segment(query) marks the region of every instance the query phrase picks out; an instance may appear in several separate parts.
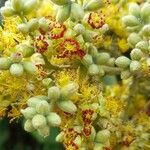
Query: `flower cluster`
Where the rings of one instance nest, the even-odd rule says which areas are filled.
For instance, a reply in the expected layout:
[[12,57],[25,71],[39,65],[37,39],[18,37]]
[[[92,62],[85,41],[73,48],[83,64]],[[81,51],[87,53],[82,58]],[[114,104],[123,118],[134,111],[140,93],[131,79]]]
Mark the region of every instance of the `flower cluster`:
[[8,0],[1,9],[1,15],[3,16],[2,25],[0,28],[0,109],[0,118],[9,117],[11,122],[22,117],[25,119],[24,126],[25,131],[30,132],[36,132],[44,138],[50,135],[51,127],[58,127],[60,131],[56,138],[56,142],[62,142],[66,150],[150,150],[150,104],[149,100],[150,96],[150,32],[150,1],[128,0],[41,0]]

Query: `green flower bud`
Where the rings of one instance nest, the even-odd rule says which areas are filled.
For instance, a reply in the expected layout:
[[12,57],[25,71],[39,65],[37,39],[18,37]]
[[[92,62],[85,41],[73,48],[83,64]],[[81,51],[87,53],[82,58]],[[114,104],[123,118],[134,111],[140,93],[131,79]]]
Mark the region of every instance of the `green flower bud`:
[[141,41],[137,43],[135,47],[140,49],[144,52],[148,52],[148,47],[149,45],[147,41]]
[[115,62],[116,65],[121,68],[126,68],[130,65],[131,61],[130,59],[124,56],[121,56],[117,58]]
[[135,73],[140,70],[141,67],[140,62],[136,61],[132,61],[130,65],[130,71],[133,73]]
[[136,48],[132,50],[130,54],[132,60],[140,60],[142,58],[143,54],[143,52],[139,49]]
[[83,19],[84,15],[84,11],[81,6],[82,5],[80,5],[76,3],[72,3],[71,6],[71,17],[76,20],[79,21]]
[[71,5],[65,5],[61,7],[58,9],[58,11],[56,17],[56,21],[60,23],[62,23],[68,19],[70,15],[71,9]]
[[40,114],[43,115],[45,115],[49,114],[50,110],[50,106],[48,102],[44,100],[42,100],[38,103],[37,103],[36,107],[36,111]]
[[85,31],[85,27],[81,24],[78,23],[74,28],[74,31],[78,34],[83,34]]
[[128,70],[124,70],[126,71],[122,71],[121,74],[121,79],[123,80],[127,79],[131,76],[131,72]]
[[25,0],[24,6],[22,12],[23,10],[23,14],[27,15],[28,14],[34,10],[37,6],[38,2],[37,0],[27,0],[26,2]]
[[12,64],[10,68],[10,71],[11,75],[15,76],[19,76],[18,77],[23,75],[23,66],[20,64]]
[[89,11],[94,11],[100,9],[102,6],[103,8],[104,2],[103,4],[103,0],[91,0],[85,4],[84,9],[84,10]]
[[91,133],[89,137],[87,137],[90,141],[94,141],[96,134],[95,128],[92,126],[91,131]]
[[115,67],[115,58],[110,58],[107,63],[108,65],[113,67],[114,65]]
[[5,58],[1,57],[0,60],[0,70],[8,70],[10,67],[12,63],[10,59],[9,58]]
[[32,74],[32,75],[36,73],[37,69],[35,65],[31,62],[27,61],[24,61],[23,64],[24,69],[27,73]]
[[59,115],[55,113],[51,112],[47,117],[47,121],[49,126],[59,126],[61,123],[61,119]]
[[127,38],[128,42],[132,45],[135,45],[142,40],[140,36],[136,33],[131,33],[128,38],[128,40]]
[[126,27],[127,32],[132,33],[133,32],[137,32],[142,28],[140,27],[142,26],[138,25],[136,26],[128,27],[130,26]]
[[52,79],[50,78],[46,78],[42,80],[42,83],[45,87],[49,87],[51,85],[52,81]]
[[83,140],[79,134],[74,140],[74,143],[78,145],[79,146],[81,146],[83,141]]
[[64,138],[64,132],[60,132],[56,137],[56,142],[63,142]]
[[146,25],[142,28],[142,34],[148,37],[150,37],[150,24]]
[[27,107],[27,108],[21,110],[21,112],[26,119],[32,119],[36,113],[36,112],[35,108],[31,107]]
[[39,135],[40,135],[45,138],[45,137],[49,136],[50,132],[50,130],[49,125],[48,127],[47,125],[43,127],[38,129],[38,131]]
[[98,75],[101,77],[105,75],[105,72],[103,68],[99,66],[99,71]]
[[32,120],[33,127],[36,129],[44,128],[47,124],[46,119],[43,115],[38,114],[34,116]]
[[24,24],[19,24],[17,28],[19,28],[17,29],[23,33],[23,34],[27,34],[29,32],[29,28],[26,24],[22,23]]
[[18,52],[14,53],[12,53],[10,58],[13,63],[19,63],[22,59],[22,53]]
[[84,35],[82,35],[85,42],[92,42],[94,37],[95,37],[97,33],[90,30],[86,30],[83,34]]
[[127,15],[129,16],[124,16],[122,19],[122,20],[126,27],[127,26],[136,26],[140,24],[140,23],[136,17],[132,15]]
[[98,65],[94,64],[93,64],[89,66],[88,71],[89,75],[98,75],[99,71],[99,69]]
[[17,51],[22,53],[23,57],[28,57],[32,56],[33,53],[34,55],[34,48],[30,46],[28,46],[25,44],[20,44],[16,46],[16,49]]
[[98,132],[96,136],[95,141],[101,143],[106,143],[108,140],[110,136],[110,131],[106,129],[104,130],[102,130]]
[[33,19],[31,20],[27,23],[30,33],[31,32],[32,32],[38,29],[39,28],[39,24],[38,19]]
[[58,5],[65,5],[71,2],[69,1],[71,0],[51,0],[52,2]]
[[10,7],[2,7],[0,10],[0,11],[2,15],[3,16],[7,17],[11,17],[11,16],[15,15],[15,11]]
[[28,132],[33,132],[35,129],[32,124],[32,120],[29,119],[25,121],[24,126],[24,130]]
[[65,97],[70,97],[71,96],[77,92],[79,87],[77,83],[71,82],[73,83],[70,83],[65,86],[61,89],[61,94]]
[[91,55],[87,54],[83,57],[83,59],[82,60],[85,65],[88,66],[93,64],[93,59]]
[[27,101],[27,105],[30,107],[32,107],[36,108],[36,106],[41,100],[41,99],[36,97],[32,97]]
[[20,12],[23,8],[23,0],[11,0],[13,9],[18,12]]
[[147,3],[144,3],[141,9],[141,15],[144,20],[147,20],[150,15],[150,3],[146,2]]
[[140,17],[140,6],[138,4],[134,3],[130,3],[129,8],[129,13],[134,16],[139,17]]
[[104,146],[105,145],[96,143],[94,146],[94,149],[92,150],[104,150]]
[[56,100],[58,100],[60,96],[60,89],[56,86],[52,86],[54,87],[50,87],[48,90],[48,95],[49,99]]
[[92,45],[91,44],[88,48],[88,53],[93,56],[96,56],[98,53],[98,51],[96,47]]
[[110,55],[108,53],[102,52],[104,53],[100,53],[95,56],[95,63],[99,65],[103,65],[107,63],[110,58]]
[[66,101],[62,101],[58,102],[58,107],[63,111],[68,113],[73,114],[77,111],[77,107],[76,106],[72,101],[68,100]]

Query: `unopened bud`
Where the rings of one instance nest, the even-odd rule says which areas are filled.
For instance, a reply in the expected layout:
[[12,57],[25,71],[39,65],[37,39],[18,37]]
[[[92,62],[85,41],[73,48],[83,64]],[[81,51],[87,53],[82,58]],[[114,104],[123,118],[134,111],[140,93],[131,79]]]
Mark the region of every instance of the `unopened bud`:
[[47,125],[46,120],[46,118],[42,115],[38,114],[34,116],[32,120],[33,127],[36,129],[43,128]]
[[18,63],[22,60],[22,56],[23,57],[21,52],[15,52],[17,53],[12,53],[10,59],[11,57],[11,61],[14,63]]
[[35,19],[30,20],[27,24],[30,32],[32,32],[38,29],[39,28],[39,24],[38,19],[37,19],[33,18]]
[[32,97],[27,101],[27,105],[30,107],[32,107],[36,108],[36,106],[41,100],[41,99],[36,97]]
[[24,130],[28,132],[33,132],[35,129],[32,124],[32,120],[29,119],[25,121],[24,126]]
[[41,100],[36,106],[36,110],[39,114],[44,115],[45,115],[49,114],[50,110],[50,106],[48,102],[44,100]]
[[31,107],[27,107],[27,108],[21,110],[21,112],[26,119],[32,119],[36,113],[36,112],[35,108]]
[[56,20],[57,22],[62,23],[68,19],[70,15],[71,7],[70,5],[65,5],[59,8],[56,16]]
[[63,111],[68,113],[73,114],[77,111],[77,107],[76,106],[72,101],[68,100],[64,101],[62,101],[58,102],[58,107]]
[[140,6],[138,4],[134,3],[130,3],[129,8],[129,13],[134,16],[139,17],[140,17]]
[[75,32],[78,34],[83,34],[85,31],[85,27],[81,24],[78,23],[74,28]]
[[5,70],[9,69],[12,63],[10,59],[8,58],[0,58],[0,70]]
[[60,96],[60,91],[58,87],[56,86],[52,86],[54,87],[50,87],[48,90],[48,95],[49,99],[56,100],[58,100]]
[[50,130],[49,125],[48,127],[47,125],[43,127],[38,129],[38,131],[39,135],[40,135],[45,138],[45,137],[49,136],[50,132]]
[[93,64],[89,66],[88,71],[89,75],[98,75],[99,71],[99,69],[98,65],[94,64]]
[[0,10],[0,11],[2,15],[3,16],[7,17],[11,17],[11,16],[15,15],[15,11],[10,7],[2,7]]
[[130,64],[131,60],[128,58],[124,56],[121,56],[117,58],[115,62],[116,65],[121,68],[127,68]]
[[10,71],[11,75],[16,76],[22,76],[23,74],[23,66],[20,64],[15,63],[17,64],[12,64],[10,68]]
[[143,52],[139,49],[136,48],[132,50],[130,54],[132,60],[140,60],[142,58],[143,54]]
[[83,57],[83,59],[82,60],[85,65],[88,66],[93,64],[93,59],[91,55],[87,54]]
[[50,78],[46,78],[42,80],[42,84],[46,87],[50,86],[52,82],[52,79]]
[[149,19],[148,18],[150,15],[150,3],[146,2],[145,2],[142,7],[141,10],[141,15],[142,17],[145,21]]
[[55,113],[51,112],[47,117],[47,121],[49,126],[59,126],[61,123],[61,119],[59,115]]
[[62,132],[56,136],[56,141],[59,142],[63,142],[64,138],[64,132]]
[[129,39],[127,39],[130,44],[134,46],[135,45],[142,40],[140,36],[136,33],[131,33],[128,38]]
[[140,49],[144,52],[148,52],[148,47],[149,45],[147,41],[141,41],[137,43],[135,47]]
[[150,24],[146,25],[142,28],[142,34],[148,37],[150,37]]
[[23,34],[27,34],[29,32],[29,28],[26,24],[22,23],[24,24],[19,24],[18,26],[18,30],[22,32]]
[[108,53],[102,52],[104,53],[100,53],[95,56],[95,60],[96,64],[103,65],[107,63],[110,58],[110,55]]
[[27,61],[24,61],[23,64],[24,69],[27,73],[31,74],[35,74],[37,70],[36,66],[31,62]]
[[131,72],[128,70],[124,70],[126,71],[122,71],[121,74],[121,79],[123,80],[127,79],[131,76]]
[[135,73],[140,70],[141,66],[139,61],[132,61],[130,65],[130,71],[133,73]]

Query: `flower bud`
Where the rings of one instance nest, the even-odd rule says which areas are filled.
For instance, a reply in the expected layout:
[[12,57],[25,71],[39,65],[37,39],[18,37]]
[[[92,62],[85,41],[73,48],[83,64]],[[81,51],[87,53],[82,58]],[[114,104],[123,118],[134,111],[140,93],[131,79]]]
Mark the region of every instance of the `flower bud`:
[[115,62],[116,65],[121,68],[126,68],[130,65],[131,61],[130,59],[124,56],[121,56],[117,58]]
[[81,6],[82,5],[80,5],[76,3],[72,3],[71,6],[71,17],[76,20],[79,21],[83,19],[84,15],[84,11]]
[[74,31],[78,34],[83,34],[85,31],[85,27],[81,24],[78,23],[74,28]]
[[9,69],[12,63],[10,59],[9,58],[5,58],[1,57],[0,60],[0,70],[5,70]]
[[146,25],[142,28],[142,34],[148,37],[150,37],[150,24]]
[[42,17],[44,18],[39,19],[39,28],[43,30],[42,31],[46,32],[46,30],[47,32],[49,27],[47,26],[49,26],[47,21],[46,18]]
[[29,28],[26,24],[22,23],[24,24],[19,24],[18,26],[18,30],[22,32],[23,34],[27,34],[29,32]]
[[60,132],[56,137],[56,142],[63,142],[64,138],[64,132]]
[[95,56],[95,60],[96,64],[101,65],[103,65],[107,63],[110,58],[110,55],[108,53],[102,52],[104,53],[100,53]]
[[19,63],[22,59],[22,53],[20,52],[15,52],[17,53],[12,53],[10,58],[13,63]]
[[71,1],[69,0],[51,0],[52,2],[58,5],[65,5],[69,3]]
[[15,76],[19,76],[18,77],[23,75],[23,66],[20,64],[12,64],[10,68],[10,71],[11,75]]
[[58,102],[58,107],[63,111],[68,113],[73,114],[77,111],[77,107],[76,106],[72,101],[68,100],[64,101],[62,101]]
[[65,86],[61,89],[61,94],[65,97],[70,97],[71,96],[77,92],[79,87],[77,83],[71,82],[73,83],[70,83]]
[[27,107],[27,108],[21,110],[21,112],[26,119],[32,119],[36,113],[36,112],[35,108],[31,107]]
[[84,64],[88,66],[92,64],[93,64],[93,59],[91,55],[87,54],[83,57],[83,59],[82,60]]
[[131,33],[128,38],[128,40],[127,38],[128,42],[132,45],[135,45],[142,40],[140,36],[136,33]]
[[36,108],[36,105],[42,100],[39,98],[35,97],[31,97],[27,102],[27,103],[29,107],[33,107]]
[[141,9],[141,13],[142,19],[147,20],[150,15],[150,3],[146,2],[145,2],[142,7]]
[[56,100],[58,100],[60,96],[60,91],[58,87],[56,86],[52,86],[54,87],[50,87],[48,90],[48,95],[49,99]]
[[39,24],[38,19],[37,19],[33,18],[35,19],[30,20],[27,24],[30,32],[32,32],[38,29],[39,28]]
[[28,132],[33,132],[35,129],[32,124],[32,120],[29,119],[25,121],[24,126],[24,130]]
[[57,22],[62,23],[68,19],[70,15],[71,7],[70,5],[65,5],[59,8],[56,16],[56,20]]
[[13,9],[17,12],[20,12],[23,8],[23,0],[11,0]]
[[136,26],[140,24],[140,23],[136,17],[132,15],[127,15],[129,16],[124,16],[122,19],[122,20],[126,27],[127,26]]
[[98,75],[99,71],[99,69],[98,65],[94,64],[93,64],[89,66],[88,71],[89,75]]
[[136,48],[132,50],[130,54],[132,60],[140,60],[142,58],[143,54],[143,52],[139,49]]
[[103,3],[104,5],[103,0],[91,0],[85,4],[84,9],[84,10],[89,11],[94,11],[99,9],[104,6],[103,5]]
[[88,48],[88,53],[93,56],[96,56],[98,53],[98,51],[96,47],[92,45],[91,44]]
[[110,135],[110,131],[106,129],[104,130],[102,130],[98,132],[96,136],[95,141],[101,143],[106,143],[109,139]]
[[131,74],[129,70],[124,70],[126,71],[122,71],[121,74],[121,79],[123,80],[128,79],[131,75]]
[[102,144],[95,143],[94,148],[93,150],[104,150],[104,145]]
[[33,127],[36,129],[43,128],[47,125],[46,120],[46,118],[42,115],[38,114],[34,116],[32,120]]
[[140,17],[140,6],[138,4],[134,3],[130,3],[129,8],[129,13],[134,16],[139,17]]
[[61,119],[59,115],[55,113],[51,112],[47,117],[47,121],[49,126],[59,126],[61,123]]
[[23,14],[27,15],[28,14],[36,8],[38,3],[37,4],[37,0],[29,0],[25,1],[25,3],[23,9]]
[[36,73],[37,69],[35,65],[31,62],[27,61],[24,61],[23,64],[24,69],[27,73],[32,74],[32,75]]
[[36,53],[31,56],[31,61],[36,65],[45,65],[45,62],[43,57],[40,53]]
[[44,100],[42,100],[38,103],[37,103],[36,107],[36,111],[40,114],[43,115],[45,115],[49,114],[50,110],[50,106],[48,102]]
[[22,53],[23,57],[30,57],[34,52],[34,48],[25,44],[20,44],[16,46],[16,49],[17,51]]
[[38,131],[39,135],[40,135],[45,138],[45,137],[49,136],[50,132],[50,130],[49,125],[48,127],[47,125],[43,127],[38,129]]
[[132,61],[130,65],[130,71],[133,73],[135,73],[140,70],[141,67],[140,62],[136,61]]
[[110,58],[107,63],[108,65],[113,67],[114,65],[115,67],[115,58]]
[[15,11],[10,7],[2,7],[0,10],[0,11],[2,15],[3,16],[7,17],[11,17],[11,16],[15,15]]
[[42,80],[42,83],[45,87],[49,87],[51,85],[52,81],[52,79],[50,78],[46,78]]
[[101,77],[105,75],[105,72],[103,68],[99,66],[99,71],[98,75]]
[[83,38],[85,42],[92,42],[94,37],[95,37],[97,33],[90,30],[86,30],[83,34]]
[[144,52],[148,52],[148,47],[149,45],[147,41],[141,41],[137,43],[135,47],[140,49]]

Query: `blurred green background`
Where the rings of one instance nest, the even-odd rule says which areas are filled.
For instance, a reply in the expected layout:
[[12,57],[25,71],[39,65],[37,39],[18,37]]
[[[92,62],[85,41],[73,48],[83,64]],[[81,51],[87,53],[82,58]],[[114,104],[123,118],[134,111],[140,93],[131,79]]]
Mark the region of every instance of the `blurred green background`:
[[[50,136],[46,138],[44,138],[40,137],[37,133],[34,133],[30,134],[24,131],[23,126],[23,120],[20,119],[19,121],[9,124],[9,119],[5,118],[1,120],[0,121],[0,150],[64,150],[63,146],[60,144],[55,142],[55,138],[59,131],[57,128],[52,128],[51,131]],[[6,0],[0,0],[0,6],[1,8],[4,4]],[[2,19],[1,15],[0,18],[0,24],[2,20]]]

